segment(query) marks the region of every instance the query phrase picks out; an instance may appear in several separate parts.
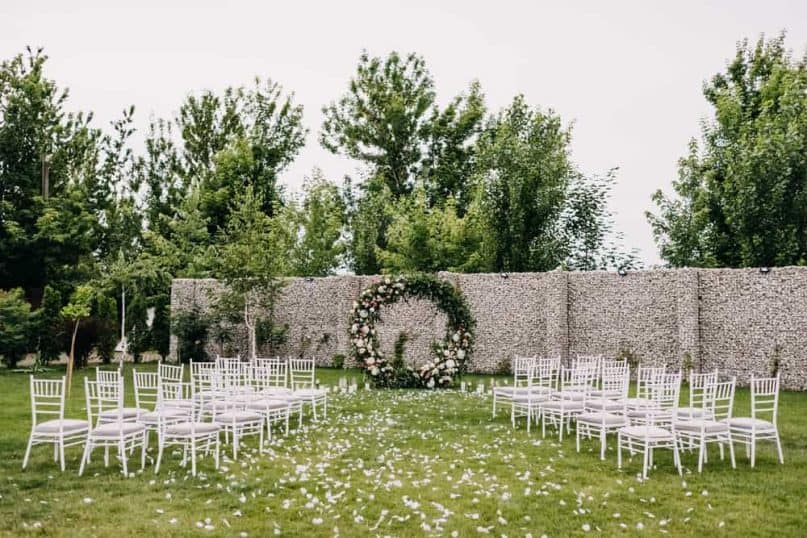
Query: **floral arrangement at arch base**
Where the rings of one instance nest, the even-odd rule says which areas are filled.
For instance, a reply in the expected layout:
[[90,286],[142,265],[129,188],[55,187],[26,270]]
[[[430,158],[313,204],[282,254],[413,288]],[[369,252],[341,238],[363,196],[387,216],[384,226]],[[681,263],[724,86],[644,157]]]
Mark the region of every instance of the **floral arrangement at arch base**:
[[[350,329],[351,355],[361,366],[376,387],[413,387],[418,386],[433,388],[451,386],[456,378],[464,373],[472,350],[473,328],[475,323],[465,298],[454,286],[429,274],[419,273],[405,276],[387,277],[365,289],[353,304]],[[432,301],[448,318],[444,341],[432,342],[432,358],[416,368],[412,368],[399,361],[391,361],[381,353],[376,325],[380,320],[380,312],[383,307],[408,298],[420,298]]]

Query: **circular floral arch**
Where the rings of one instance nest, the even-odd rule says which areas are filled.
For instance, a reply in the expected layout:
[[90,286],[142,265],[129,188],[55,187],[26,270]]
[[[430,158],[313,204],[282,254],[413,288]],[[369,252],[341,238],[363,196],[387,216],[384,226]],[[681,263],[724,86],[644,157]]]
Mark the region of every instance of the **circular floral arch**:
[[[465,298],[454,286],[431,275],[419,273],[407,276],[387,277],[365,289],[353,304],[350,329],[351,345],[351,354],[363,368],[376,386],[390,387],[423,386],[430,388],[451,386],[455,377],[463,373],[472,349],[472,330],[475,323]],[[408,298],[420,298],[432,301],[449,318],[443,342],[436,341],[432,343],[432,359],[415,369],[405,365],[403,361],[389,360],[381,353],[376,326],[380,319],[380,308]]]

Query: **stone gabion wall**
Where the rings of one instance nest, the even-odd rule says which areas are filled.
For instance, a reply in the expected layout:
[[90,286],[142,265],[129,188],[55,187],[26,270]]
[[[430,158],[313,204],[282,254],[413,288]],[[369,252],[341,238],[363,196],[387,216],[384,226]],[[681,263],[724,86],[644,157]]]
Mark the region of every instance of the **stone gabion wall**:
[[[477,320],[475,347],[470,368],[477,373],[507,371],[514,355],[537,355],[569,357],[591,354],[610,356],[633,354],[645,364],[683,365],[685,361],[696,368],[719,369],[745,383],[751,374],[768,375],[778,361],[785,387],[801,390],[807,389],[807,268],[775,268],[765,274],[756,269],[686,269],[631,272],[625,276],[603,272],[564,272],[500,274],[467,274],[439,273],[464,293]],[[329,365],[336,354],[348,355],[348,319],[354,299],[380,276],[340,276],[313,279],[289,279],[276,306],[276,320],[289,326],[287,342],[275,354],[315,356],[321,365]],[[378,326],[382,349],[389,357],[401,332],[407,334],[406,357],[415,366],[429,358],[431,342],[444,334],[446,319],[431,303],[417,299],[387,307]],[[215,280],[176,279],[172,288],[172,312],[188,309],[195,302],[205,311],[220,287]],[[244,328],[236,326],[236,338],[223,349],[210,342],[210,353],[245,354],[248,348]],[[172,337],[171,350],[174,355],[177,343]]]

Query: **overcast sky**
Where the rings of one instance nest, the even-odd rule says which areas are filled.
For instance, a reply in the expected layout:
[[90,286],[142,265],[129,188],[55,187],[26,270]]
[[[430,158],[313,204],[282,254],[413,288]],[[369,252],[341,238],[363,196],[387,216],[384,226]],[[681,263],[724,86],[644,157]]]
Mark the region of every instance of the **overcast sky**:
[[310,130],[306,146],[281,180],[294,191],[316,165],[335,181],[358,168],[354,162],[330,154],[317,144],[322,106],[338,97],[345,89],[362,49],[381,56],[392,50],[422,53],[435,79],[439,100],[443,103],[479,79],[492,111],[506,105],[516,93],[523,93],[531,104],[556,110],[566,122],[573,122],[573,157],[584,172],[597,173],[619,166],[618,181],[610,204],[628,246],[638,248],[646,264],[660,261],[643,211],[651,208],[650,194],[658,188],[668,190],[689,139],[699,133],[699,121],[710,114],[701,92],[703,82],[721,69],[734,54],[737,40],[788,31],[788,46],[800,56],[807,47],[807,1],[554,2],[464,1],[367,1],[275,2],[173,1],[101,2],[29,1],[0,2],[0,58],[7,59],[28,45],[44,47],[50,59],[46,73],[71,91],[70,108],[95,111],[97,125],[106,126],[126,105],[135,104],[137,125],[145,128],[150,116],[171,117],[188,92],[250,83],[255,74],[281,83],[305,109],[305,121]]

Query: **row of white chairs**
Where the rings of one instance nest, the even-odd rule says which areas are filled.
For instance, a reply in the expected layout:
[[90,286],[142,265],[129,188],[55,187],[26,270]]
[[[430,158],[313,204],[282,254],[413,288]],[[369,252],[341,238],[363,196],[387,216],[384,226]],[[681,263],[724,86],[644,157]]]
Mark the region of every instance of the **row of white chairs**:
[[783,458],[777,423],[779,378],[751,378],[751,417],[733,417],[736,378],[720,381],[717,371],[702,373],[689,372],[689,405],[679,406],[682,376],[680,372],[666,372],[664,368],[638,367],[636,393],[629,397],[630,367],[623,361],[584,358],[564,367],[557,358],[519,358],[515,361],[513,385],[494,388],[494,415],[497,401],[509,401],[511,406],[511,422],[515,426],[517,417],[526,417],[528,433],[533,421],[540,421],[544,437],[547,425],[556,427],[561,442],[565,431],[569,434],[572,423],[576,424],[576,444],[579,452],[581,437],[598,437],[600,441],[600,457],[605,458],[606,438],[609,433],[617,433],[618,464],[621,468],[621,453],[623,448],[643,454],[643,477],[652,465],[653,449],[668,448],[672,450],[676,467],[681,470],[679,449],[698,449],[698,469],[700,473],[707,456],[707,444],[718,443],[722,459],[724,445],[728,445],[733,468],[735,464],[733,445],[737,442],[744,444],[752,467],[755,463],[757,442],[767,440],[775,441],[780,463]]
[[124,472],[128,473],[127,454],[141,448],[141,469],[145,466],[149,432],[156,431],[158,442],[157,473],[166,447],[181,446],[184,464],[190,456],[192,474],[196,474],[197,452],[214,453],[216,469],[219,465],[220,433],[225,433],[225,443],[232,437],[233,457],[237,459],[240,441],[245,435],[259,436],[259,451],[263,451],[264,431],[270,439],[272,423],[285,423],[285,434],[289,433],[289,416],[297,411],[301,426],[305,405],[312,407],[315,420],[318,406],[327,417],[327,392],[318,388],[315,381],[315,364],[313,359],[255,359],[251,361],[220,357],[209,363],[191,363],[190,382],[184,382],[184,366],[160,364],[156,372],[133,371],[135,407],[124,406],[124,381],[120,371],[96,369],[96,380],[85,379],[85,397],[87,420],[64,418],[66,379],[38,379],[31,376],[32,427],[22,467],[27,467],[33,445],[53,444],[55,459],[59,459],[62,472],[65,468],[64,448],[83,443],[85,447],[79,471],[81,475],[95,448],[104,447],[104,464],[109,465],[109,449],[116,449]]

